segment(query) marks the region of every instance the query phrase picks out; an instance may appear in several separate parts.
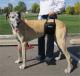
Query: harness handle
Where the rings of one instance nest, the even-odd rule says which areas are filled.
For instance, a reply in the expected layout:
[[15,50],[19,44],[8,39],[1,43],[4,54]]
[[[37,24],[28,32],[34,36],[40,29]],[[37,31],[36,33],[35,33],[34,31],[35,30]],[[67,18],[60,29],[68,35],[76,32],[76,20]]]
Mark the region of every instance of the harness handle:
[[[45,23],[47,23],[49,19],[49,16],[48,16]],[[55,24],[55,19],[56,18],[52,19]]]

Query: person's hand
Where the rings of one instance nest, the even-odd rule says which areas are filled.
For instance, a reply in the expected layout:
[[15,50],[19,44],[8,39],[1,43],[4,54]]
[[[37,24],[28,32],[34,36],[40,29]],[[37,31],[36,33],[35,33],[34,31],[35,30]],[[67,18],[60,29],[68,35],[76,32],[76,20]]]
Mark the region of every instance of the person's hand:
[[57,13],[51,12],[50,11],[48,15],[51,16],[53,16]]

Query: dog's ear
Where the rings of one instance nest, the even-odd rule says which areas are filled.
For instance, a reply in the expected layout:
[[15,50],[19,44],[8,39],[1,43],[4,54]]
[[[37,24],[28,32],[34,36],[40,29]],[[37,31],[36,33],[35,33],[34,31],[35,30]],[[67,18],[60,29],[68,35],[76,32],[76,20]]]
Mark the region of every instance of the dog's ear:
[[18,16],[21,20],[21,12],[18,12]]
[[7,12],[6,15],[6,21],[9,17],[9,14],[11,13]]

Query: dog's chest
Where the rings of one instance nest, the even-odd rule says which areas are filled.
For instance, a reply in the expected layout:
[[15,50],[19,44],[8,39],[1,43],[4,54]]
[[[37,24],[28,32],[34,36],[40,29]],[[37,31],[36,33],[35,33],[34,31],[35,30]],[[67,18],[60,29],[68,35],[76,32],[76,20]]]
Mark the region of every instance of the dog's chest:
[[18,32],[19,34],[18,33],[19,36],[24,38],[24,40],[29,41],[42,36],[44,33],[38,32],[37,32],[32,29],[25,28],[25,29],[18,30],[20,31]]
[[42,36],[43,34],[43,33],[32,31],[34,30],[29,30],[25,31],[25,36],[28,41],[29,41]]

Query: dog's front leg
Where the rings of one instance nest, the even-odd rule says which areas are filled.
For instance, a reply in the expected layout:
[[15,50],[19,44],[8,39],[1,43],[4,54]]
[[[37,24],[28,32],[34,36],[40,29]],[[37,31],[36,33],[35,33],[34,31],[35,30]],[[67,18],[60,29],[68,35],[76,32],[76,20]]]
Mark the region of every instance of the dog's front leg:
[[23,59],[22,65],[18,68],[22,69],[25,69],[26,65],[25,66],[26,60],[26,42],[23,42],[21,43],[22,47],[22,61]]
[[14,62],[18,64],[18,63],[22,62],[22,49],[21,44],[22,43],[18,42],[18,59]]

